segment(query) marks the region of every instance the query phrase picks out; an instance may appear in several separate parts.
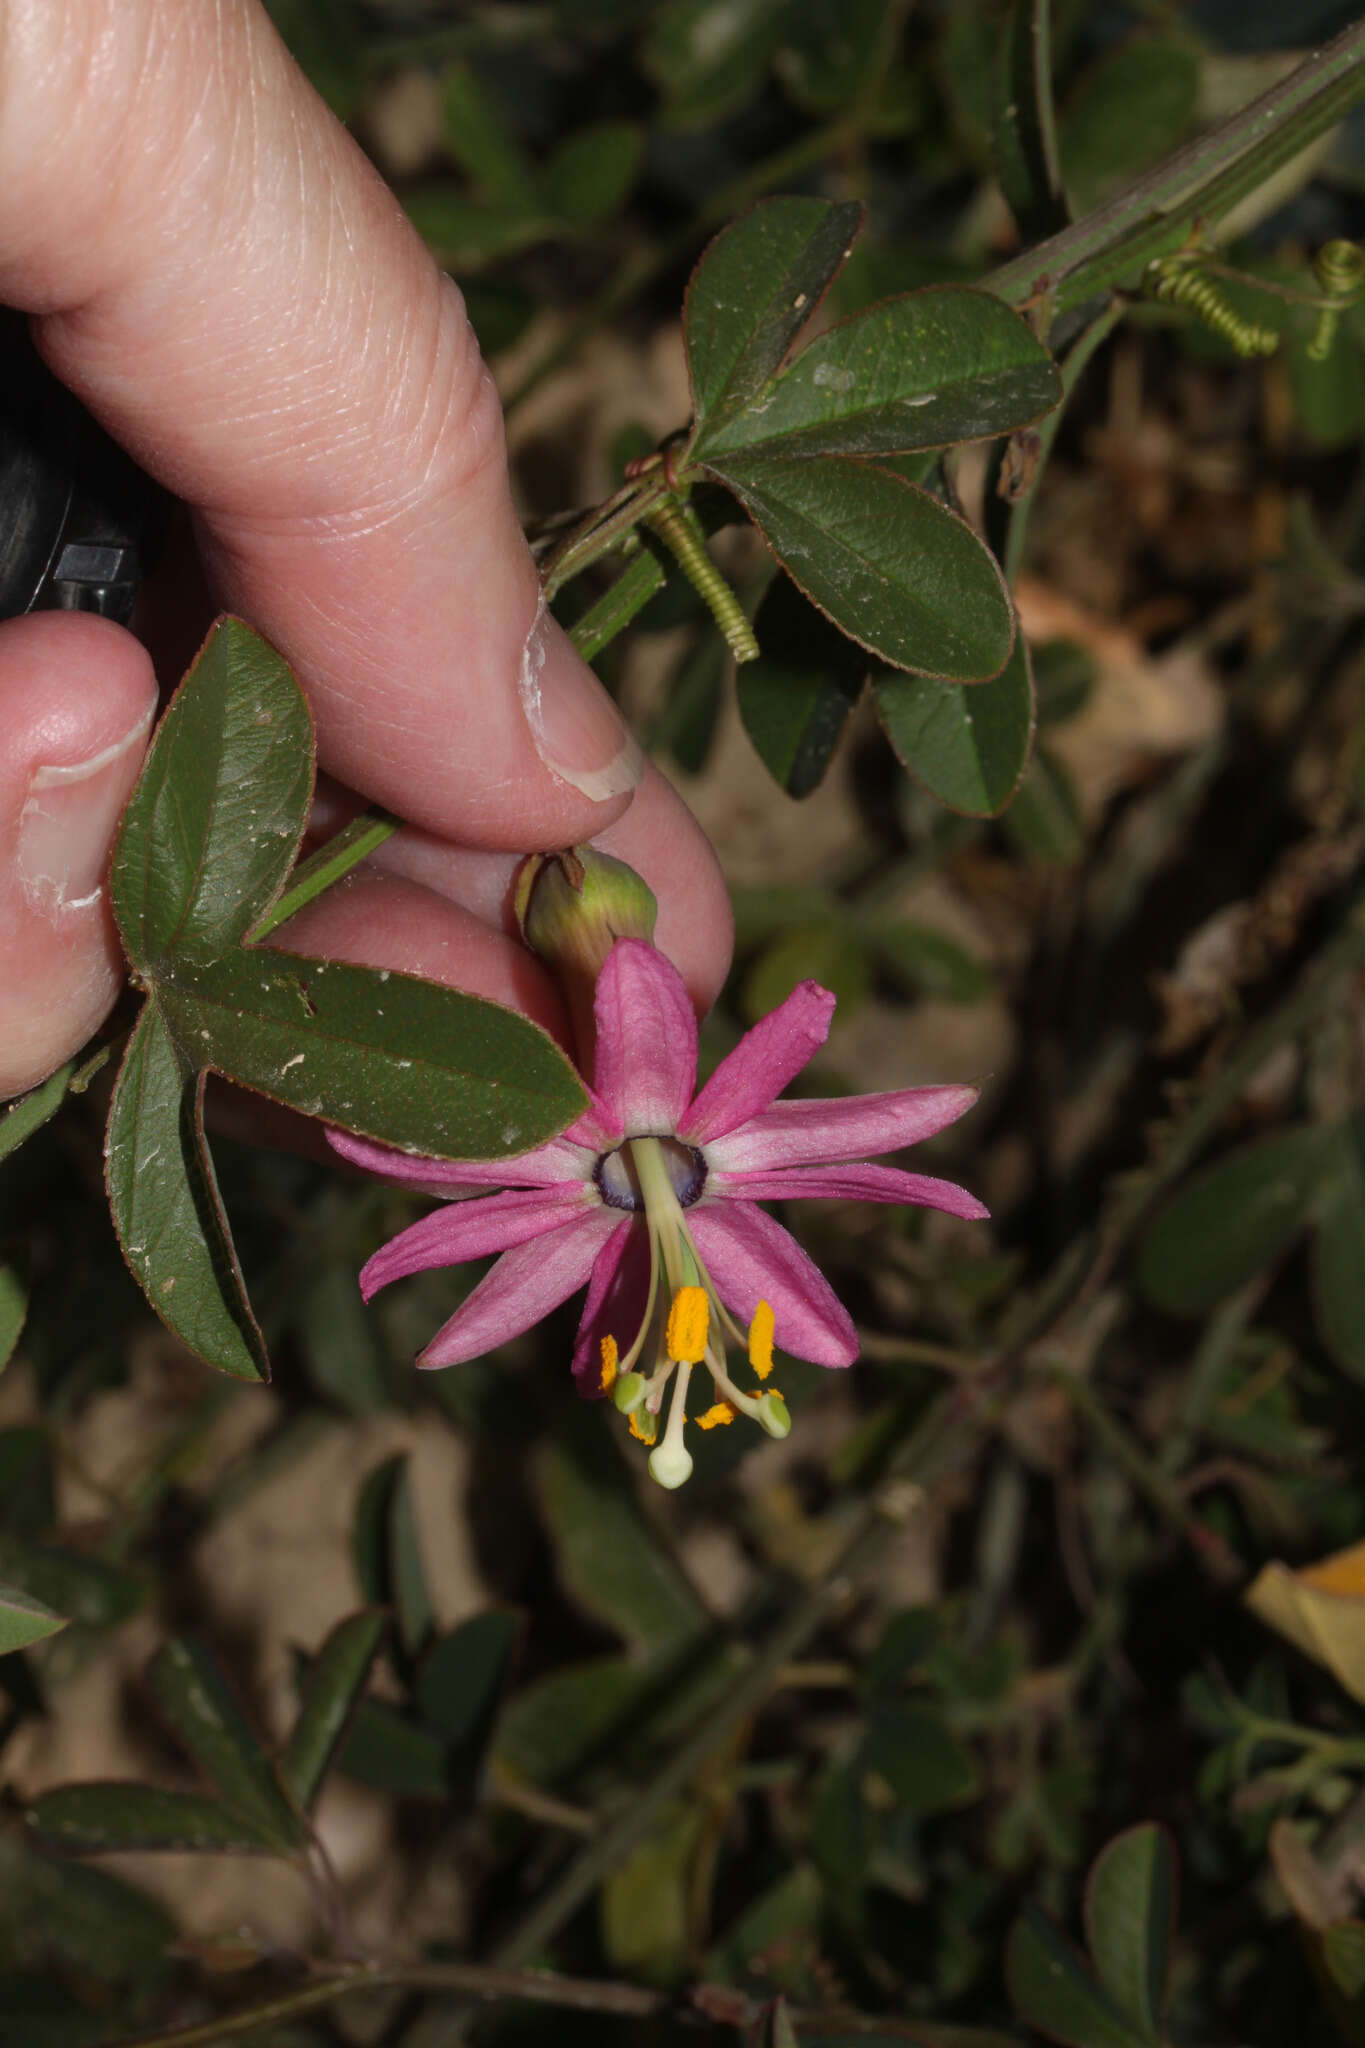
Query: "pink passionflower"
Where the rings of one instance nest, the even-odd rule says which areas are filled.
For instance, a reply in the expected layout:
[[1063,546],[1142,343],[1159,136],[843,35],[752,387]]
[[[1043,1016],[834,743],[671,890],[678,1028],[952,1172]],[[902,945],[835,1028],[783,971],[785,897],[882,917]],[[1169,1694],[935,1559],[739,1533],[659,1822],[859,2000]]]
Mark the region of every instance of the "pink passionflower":
[[770,1385],[742,1391],[727,1370],[726,1338],[746,1353],[761,1382],[768,1380],[774,1336],[785,1351],[828,1367],[849,1366],[859,1353],[855,1326],[818,1269],[759,1202],[817,1196],[932,1206],[971,1220],[988,1214],[975,1197],[949,1181],[861,1161],[929,1137],[960,1117],[977,1098],[969,1086],[934,1086],[831,1100],[776,1100],[826,1040],[836,997],[809,980],[749,1031],[697,1092],[697,1019],[679,973],[656,948],[637,939],[616,942],[595,985],[596,1053],[589,1108],[564,1135],[518,1157],[458,1164],[410,1156],[343,1133],[329,1134],[339,1153],[372,1171],[446,1197],[495,1186],[504,1191],[450,1202],[394,1237],[367,1262],[359,1279],[365,1299],[401,1276],[498,1252],[502,1255],[421,1355],[419,1365],[440,1368],[470,1359],[525,1330],[588,1283],[572,1366],[579,1390],[590,1398],[611,1392],[639,1438],[655,1444],[665,1395],[672,1388],[667,1424],[649,1462],[655,1479],[674,1487],[692,1470],[682,1435],[692,1369],[704,1364],[714,1385],[714,1402],[698,1420],[707,1428],[744,1412],[777,1437],[791,1427],[783,1399]]

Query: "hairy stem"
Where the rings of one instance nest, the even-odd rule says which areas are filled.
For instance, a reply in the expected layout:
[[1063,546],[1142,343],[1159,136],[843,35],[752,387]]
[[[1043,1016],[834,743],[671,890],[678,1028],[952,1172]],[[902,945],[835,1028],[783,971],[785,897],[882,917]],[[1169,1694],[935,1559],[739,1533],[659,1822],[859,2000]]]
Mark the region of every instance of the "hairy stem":
[[1355,24],[1311,56],[1287,78],[1222,123],[1185,145],[1115,197],[1057,234],[1011,260],[981,281],[987,289],[1018,305],[1043,290],[1051,294],[1055,313],[1080,304],[1111,283],[1133,282],[1149,261],[1178,249],[1198,231],[1206,232],[1238,203],[1365,98],[1365,24]]
[[349,873],[397,831],[400,821],[378,808],[361,813],[295,869],[288,887],[247,936],[248,944],[258,943]]
[[1218,1534],[1197,1517],[1170,1476],[1153,1460],[1084,1376],[1065,1367],[1053,1366],[1049,1375],[1090,1431],[1107,1448],[1135,1486],[1163,1521],[1188,1543],[1216,1583],[1231,1587],[1243,1577],[1242,1567]]

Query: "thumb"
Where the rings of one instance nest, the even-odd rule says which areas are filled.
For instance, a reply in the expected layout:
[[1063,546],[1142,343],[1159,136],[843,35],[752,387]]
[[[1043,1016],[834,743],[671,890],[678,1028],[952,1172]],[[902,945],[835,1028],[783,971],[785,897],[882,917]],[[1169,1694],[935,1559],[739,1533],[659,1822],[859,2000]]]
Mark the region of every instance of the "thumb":
[[0,624],[0,1099],[36,1085],[85,1043],[113,1006],[125,972],[104,883],[114,829],[142,762],[156,706],[156,688],[149,657],[134,637],[104,619],[49,612]]

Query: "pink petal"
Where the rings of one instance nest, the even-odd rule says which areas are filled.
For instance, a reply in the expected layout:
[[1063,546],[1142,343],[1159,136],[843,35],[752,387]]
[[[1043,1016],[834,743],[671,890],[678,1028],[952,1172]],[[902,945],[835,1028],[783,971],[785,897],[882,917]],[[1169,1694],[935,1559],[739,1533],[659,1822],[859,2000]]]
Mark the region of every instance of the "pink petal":
[[964,1188],[945,1180],[872,1164],[794,1167],[765,1173],[714,1175],[708,1185],[718,1197],[763,1201],[813,1197],[930,1206],[969,1220],[983,1220],[990,1212]]
[[541,1237],[506,1252],[417,1359],[420,1367],[449,1366],[476,1357],[531,1327],[585,1283],[606,1240],[618,1226],[613,1212],[601,1208],[580,1216]]
[[524,1189],[458,1202],[432,1212],[390,1240],[369,1259],[359,1275],[362,1297],[368,1301],[378,1289],[414,1272],[455,1265],[518,1245],[557,1229],[579,1211],[600,1209],[599,1198],[591,1187],[577,1181],[550,1190]]
[[761,1019],[720,1063],[691,1106],[679,1134],[689,1142],[704,1145],[721,1138],[766,1109],[825,1042],[837,1000],[833,994],[809,980],[802,983],[774,1010]]
[[597,1153],[563,1136],[523,1154],[485,1161],[454,1162],[405,1153],[334,1128],[325,1133],[334,1150],[352,1163],[386,1179],[441,1196],[453,1189],[514,1186],[550,1186],[561,1182],[590,1180]]
[[641,940],[619,940],[613,948],[599,976],[595,990],[596,1042],[595,1080],[597,1092],[614,1117],[630,1135],[674,1134],[695,1085],[697,1034],[695,1014],[680,975],[663,954]]
[[775,1312],[777,1346],[791,1353],[825,1366],[844,1367],[856,1360],[859,1346],[853,1323],[823,1276],[789,1234],[761,1209],[744,1200],[701,1203],[688,1213],[687,1222],[698,1251],[726,1305],[746,1327],[760,1300],[767,1299]]
[[618,1144],[625,1134],[623,1125],[603,1099],[584,1082],[590,1105],[579,1119],[564,1132],[558,1143],[568,1142],[589,1150],[594,1157]]
[[601,1339],[608,1334],[616,1339],[620,1354],[625,1354],[638,1332],[646,1304],[650,1266],[649,1235],[639,1220],[629,1217],[621,1222],[599,1255],[593,1271],[576,1340],[572,1368],[578,1391],[587,1399],[601,1396]]
[[708,1166],[728,1174],[863,1158],[899,1149],[933,1135],[961,1117],[977,1099],[978,1091],[970,1086],[946,1085],[827,1100],[795,1100],[772,1105],[707,1149]]

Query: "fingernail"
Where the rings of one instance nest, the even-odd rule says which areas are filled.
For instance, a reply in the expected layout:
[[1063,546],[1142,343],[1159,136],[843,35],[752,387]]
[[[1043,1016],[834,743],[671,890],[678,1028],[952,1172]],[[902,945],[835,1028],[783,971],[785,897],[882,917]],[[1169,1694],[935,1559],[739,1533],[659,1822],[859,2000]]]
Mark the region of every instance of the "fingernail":
[[20,820],[17,859],[19,879],[30,901],[47,910],[84,908],[99,897],[113,832],[139,766],[152,718],[150,709],[122,738],[84,762],[69,765],[43,764],[34,769]]
[[592,800],[601,801],[636,787],[646,766],[642,750],[626,728],[614,704],[542,603],[523,651],[520,680],[521,702],[539,755],[551,773]]

